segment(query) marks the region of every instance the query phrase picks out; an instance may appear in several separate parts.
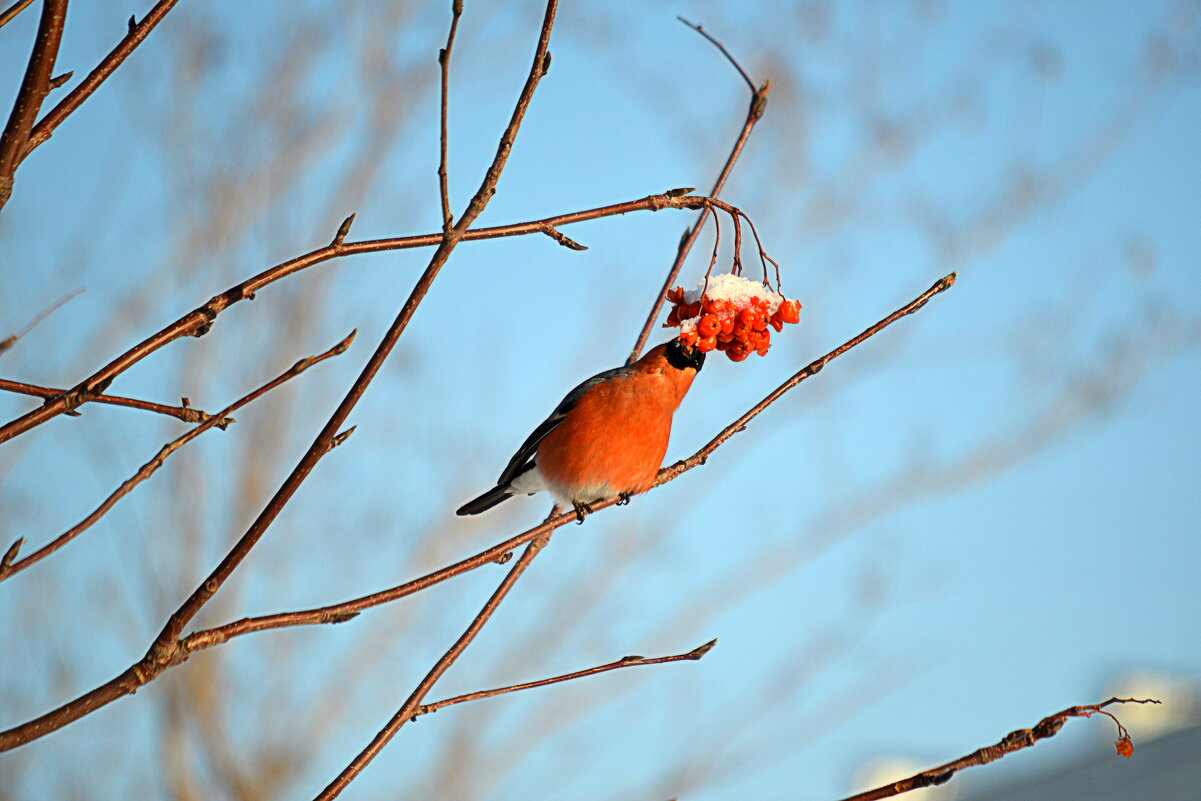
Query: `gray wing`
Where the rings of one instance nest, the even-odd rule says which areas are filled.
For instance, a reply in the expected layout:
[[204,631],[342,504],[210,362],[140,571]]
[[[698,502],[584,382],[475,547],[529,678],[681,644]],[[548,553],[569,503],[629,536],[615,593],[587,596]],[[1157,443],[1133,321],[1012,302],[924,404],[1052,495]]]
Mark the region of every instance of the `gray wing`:
[[629,368],[623,366],[604,371],[586,380],[570,391],[545,421],[538,426],[523,443],[508,463],[497,482],[498,486],[505,487],[516,477],[532,467],[534,463],[534,454],[539,444],[553,429],[557,427],[585,393],[594,386],[606,380],[629,372]]

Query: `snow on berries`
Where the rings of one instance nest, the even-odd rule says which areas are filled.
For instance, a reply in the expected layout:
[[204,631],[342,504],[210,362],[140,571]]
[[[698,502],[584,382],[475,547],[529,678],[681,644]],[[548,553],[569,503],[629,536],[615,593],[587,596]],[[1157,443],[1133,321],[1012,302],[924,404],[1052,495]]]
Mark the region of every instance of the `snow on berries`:
[[763,357],[771,346],[769,326],[779,332],[785,323],[799,323],[800,302],[796,300],[788,300],[762,283],[732,274],[720,274],[703,279],[695,289],[685,291],[678,286],[668,291],[665,297],[672,305],[664,327],[680,327],[679,340],[686,345],[695,346],[703,353],[718,349],[734,362],[744,361],[753,351]]

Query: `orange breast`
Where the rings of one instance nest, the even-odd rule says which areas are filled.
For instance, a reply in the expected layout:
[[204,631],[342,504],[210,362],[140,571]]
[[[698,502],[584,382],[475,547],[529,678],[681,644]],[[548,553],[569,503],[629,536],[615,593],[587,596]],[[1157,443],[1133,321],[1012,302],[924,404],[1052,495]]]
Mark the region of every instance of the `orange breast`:
[[587,503],[624,493],[636,493],[648,489],[662,463],[668,445],[673,415],[692,380],[693,371],[639,372],[600,384],[582,397],[560,425],[548,434],[538,447],[536,462],[544,477],[564,496]]

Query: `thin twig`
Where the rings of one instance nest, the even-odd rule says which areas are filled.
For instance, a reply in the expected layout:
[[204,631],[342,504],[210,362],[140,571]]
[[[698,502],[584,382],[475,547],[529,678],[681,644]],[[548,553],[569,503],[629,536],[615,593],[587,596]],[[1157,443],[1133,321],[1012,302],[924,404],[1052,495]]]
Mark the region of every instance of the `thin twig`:
[[329,801],[334,798],[359,774],[406,722],[415,719],[421,707],[421,701],[437,681],[465,650],[482,629],[521,575],[549,540],[549,532],[531,540],[525,550],[488,600],[463,633],[420,682],[395,714],[372,740],[348,765],[340,774],[315,797],[314,801]]
[[11,196],[15,171],[22,158],[41,105],[51,88],[50,84],[65,22],[67,0],[43,0],[42,13],[32,52],[19,90],[6,125],[0,137],[0,210]]
[[440,187],[443,231],[448,232],[454,221],[450,208],[448,181],[448,114],[449,62],[458,25],[462,12],[462,0],[455,0],[452,4],[452,17],[446,45],[439,53],[439,62],[441,71],[440,138],[440,159],[438,172]]
[[[170,343],[187,336],[200,336],[208,332],[220,312],[239,302],[252,299],[259,290],[281,279],[314,265],[343,256],[440,245],[445,235],[440,233],[406,237],[350,242],[333,242],[323,247],[275,266],[228,289],[131,348],[80,382],[61,399],[56,399],[11,421],[0,427],[0,444],[78,406],[95,399],[96,390],[138,362]],[[530,234],[545,234],[549,228],[639,211],[680,210],[698,210],[712,206],[730,214],[733,208],[712,198],[677,194],[675,190],[630,201],[521,223],[462,231],[455,241],[472,241]]]
[[[738,136],[709,194],[710,198],[716,198],[722,190],[754,127],[765,111],[770,84],[767,80],[757,90],[745,71],[721,44],[698,25],[694,25],[683,18],[679,18],[681,22],[693,28],[718,47],[746,81],[751,91],[747,114]],[[687,256],[699,235],[707,218],[709,207],[702,207],[693,226],[686,231],[678,246],[676,257],[659,291],[656,295],[643,326],[626,361],[627,365],[636,361],[646,344],[662,310],[666,293],[676,282]]]
[[11,6],[0,13],[0,28],[8,23],[27,7],[32,4],[33,0],[17,0]]
[[518,691],[540,687],[619,669],[636,666],[662,664],[687,660],[695,661],[700,659],[716,645],[718,640],[714,639],[689,652],[675,655],[651,658],[639,656],[627,656],[606,664],[549,678],[456,696],[430,704],[421,705],[414,714],[414,717],[434,712],[452,705]]
[[[161,404],[127,397],[102,394],[94,398],[94,402],[148,411],[176,418],[187,423],[205,423],[213,416],[201,409],[185,405],[175,406]],[[46,399],[56,398],[64,394],[67,390],[42,386],[0,378],[0,390]],[[226,417],[217,421],[216,426],[222,429],[235,422],[233,418]]]
[[710,262],[705,274],[704,281],[705,281],[702,293],[707,290],[708,280],[713,270],[716,265],[719,254],[721,235],[721,228],[718,216],[714,215],[713,219],[715,232],[714,243]]
[[1122,754],[1121,743],[1129,744],[1130,740],[1124,728],[1111,713],[1103,711],[1104,707],[1114,704],[1137,703],[1161,703],[1156,699],[1112,698],[1098,704],[1072,707],[1044,718],[1032,728],[1012,731],[996,744],[978,749],[970,754],[902,780],[842,799],[840,801],[873,801],[892,797],[918,789],[946,783],[961,769],[990,763],[1006,755],[1031,746],[1040,740],[1054,736],[1062,727],[1069,717],[1087,717],[1099,713],[1109,716],[1117,722],[1119,732],[1118,751]]
[[59,308],[85,291],[83,288],[79,288],[56,301],[39,313],[21,329],[0,341],[0,354],[11,348],[17,341],[27,334],[39,323]]
[[15,562],[10,557],[7,564],[0,564],[0,582],[40,561],[63,547],[93,525],[111,509],[119,500],[130,493],[137,485],[151,477],[164,463],[171,454],[206,431],[217,426],[234,412],[288,381],[298,376],[312,366],[347,351],[355,336],[353,330],[348,336],[323,353],[300,360],[279,376],[231,404],[201,424],[163,446],[156,455],[116,489],[94,510],[76,525],[29,555]]
[[161,0],[139,21],[129,26],[126,34],[114,49],[65,97],[48,112],[34,127],[20,156],[22,161],[37,147],[51,137],[55,129],[89,97],[94,93],[97,89],[141,43],[175,5],[179,0]]
[[682,23],[691,28],[701,35],[720,50],[720,51],[735,68],[743,78],[753,95],[756,91],[755,84],[748,74],[739,63],[724,46],[721,42],[705,31],[701,25],[693,23],[682,16],[677,16],[677,19]]

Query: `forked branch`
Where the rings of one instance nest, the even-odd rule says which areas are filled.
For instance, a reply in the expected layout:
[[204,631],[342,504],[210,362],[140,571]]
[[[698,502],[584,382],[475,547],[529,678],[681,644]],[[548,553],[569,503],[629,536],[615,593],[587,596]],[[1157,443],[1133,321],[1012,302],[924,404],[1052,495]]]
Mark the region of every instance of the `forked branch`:
[[[22,159],[40,108],[51,87],[53,72],[65,22],[67,0],[43,0],[42,12],[32,52],[18,93],[6,125],[0,136],[0,211],[11,197],[14,172]],[[21,9],[17,7],[13,15]]]
[[126,34],[111,52],[65,97],[35,125],[20,156],[21,161],[41,144],[50,138],[54,130],[72,113],[99,88],[102,84],[146,38],[171,9],[177,4],[179,0],[161,0],[140,20],[131,19]]
[[389,721],[372,740],[348,765],[340,774],[315,797],[315,801],[329,801],[334,798],[368,765],[405,723],[415,718],[420,712],[422,700],[436,682],[467,648],[496,610],[518,579],[549,540],[550,536],[548,532],[533,539],[480,611],[455,643],[435,664]]
[[122,498],[129,494],[137,485],[150,478],[164,463],[171,454],[212,427],[222,427],[234,412],[299,375],[312,366],[346,351],[356,335],[352,331],[347,337],[325,352],[298,361],[287,371],[231,404],[186,433],[166,444],[132,476],[125,481],[94,510],[81,521],[45,545],[22,559],[13,562],[21,541],[16,541],[0,562],[0,582],[40,561],[66,545],[96,523]]
[[[68,724],[125,695],[134,693],[139,688],[155,678],[164,670],[183,659],[175,660],[179,650],[168,650],[164,659],[163,652],[152,648],[146,656],[116,677],[82,696],[46,714],[6,731],[0,732],[0,751],[8,750],[43,736]],[[344,351],[349,342],[349,337],[326,352],[300,361],[274,381],[252,394],[256,397],[281,382],[288,380],[314,364]],[[20,544],[19,540],[4,553],[3,562],[8,565],[12,564]],[[199,433],[199,428],[189,433]]]
[[[92,400],[99,403],[147,411],[172,417],[186,423],[205,423],[213,416],[201,409],[187,405],[187,399],[177,407],[128,397],[100,394]],[[0,378],[0,390],[49,400],[64,395],[67,390],[42,386]],[[215,425],[224,430],[230,423],[234,422],[233,418],[220,418]],[[68,412],[75,415],[79,412]]]

